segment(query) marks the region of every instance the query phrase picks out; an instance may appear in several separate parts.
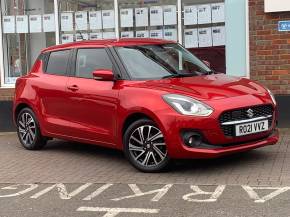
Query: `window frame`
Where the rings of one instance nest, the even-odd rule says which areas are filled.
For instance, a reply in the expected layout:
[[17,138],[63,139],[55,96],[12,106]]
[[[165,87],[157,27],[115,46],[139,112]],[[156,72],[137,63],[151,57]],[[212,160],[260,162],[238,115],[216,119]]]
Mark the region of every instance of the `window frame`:
[[[65,77],[69,77],[70,62],[72,57],[72,49],[59,49],[61,50],[56,50],[50,51],[46,53],[45,54],[45,60],[44,71],[43,69],[44,74],[49,75],[60,76]],[[50,59],[51,53],[57,52],[61,52],[59,51],[69,51],[68,60],[66,67],[65,74],[62,75],[54,73],[48,73],[47,70],[48,64]]]

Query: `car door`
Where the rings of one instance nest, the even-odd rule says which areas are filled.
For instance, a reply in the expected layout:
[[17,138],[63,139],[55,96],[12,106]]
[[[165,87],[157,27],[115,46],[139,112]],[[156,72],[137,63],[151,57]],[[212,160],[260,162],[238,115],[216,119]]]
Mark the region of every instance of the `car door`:
[[74,76],[70,77],[67,84],[68,100],[68,113],[71,124],[71,128],[70,137],[79,138],[83,140],[90,141],[99,142],[111,145],[115,143],[116,127],[116,116],[118,100],[118,89],[115,88],[115,81],[102,81],[94,80],[93,77],[92,72],[98,69],[106,69],[113,70],[112,59],[108,51],[104,48],[80,48],[75,51],[75,63],[72,68]]
[[67,72],[70,57],[72,53],[70,49],[60,50],[51,52],[46,54],[44,72],[39,75],[37,89],[39,97],[39,104],[41,109],[41,113],[43,118],[43,129],[49,133],[61,135],[65,132],[65,129],[68,124],[66,114],[67,116],[66,103],[66,93],[67,95],[66,86],[69,78]]

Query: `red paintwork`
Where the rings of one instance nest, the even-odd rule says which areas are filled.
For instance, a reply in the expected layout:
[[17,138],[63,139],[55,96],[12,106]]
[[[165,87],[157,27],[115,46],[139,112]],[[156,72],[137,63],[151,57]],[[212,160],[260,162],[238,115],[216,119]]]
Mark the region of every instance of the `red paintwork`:
[[94,78],[94,79],[98,80],[107,81],[113,81],[114,79],[114,75],[112,71],[111,70],[103,69],[99,69],[97,70],[96,70],[92,73]]
[[[32,108],[36,114],[40,123],[41,131],[44,136],[53,137],[100,145],[113,148],[123,149],[122,136],[124,123],[129,116],[136,113],[141,113],[149,117],[156,122],[164,134],[170,158],[209,158],[256,148],[267,145],[275,144],[278,140],[278,131],[265,139],[260,139],[269,135],[273,129],[263,133],[235,138],[225,137],[219,125],[218,118],[221,113],[226,110],[262,104],[272,104],[275,109],[273,124],[277,118],[277,110],[265,88],[258,84],[248,79],[227,76],[223,74],[181,78],[174,78],[158,80],[144,81],[121,80],[115,81],[99,81],[91,79],[55,76],[42,73],[42,61],[37,61],[29,74],[17,80],[14,107],[14,111],[22,102]],[[175,93],[186,95],[205,102],[213,108],[214,112],[208,117],[193,117],[179,114],[162,99],[162,94]],[[163,40],[135,39],[123,39],[121,40],[108,40],[81,42],[47,48],[43,52],[67,48],[88,47],[120,46],[134,44],[148,44],[169,43]],[[196,149],[187,147],[183,144],[180,134],[181,129],[191,129],[200,130],[208,142],[215,145],[235,143],[242,143],[244,144],[218,149]]]

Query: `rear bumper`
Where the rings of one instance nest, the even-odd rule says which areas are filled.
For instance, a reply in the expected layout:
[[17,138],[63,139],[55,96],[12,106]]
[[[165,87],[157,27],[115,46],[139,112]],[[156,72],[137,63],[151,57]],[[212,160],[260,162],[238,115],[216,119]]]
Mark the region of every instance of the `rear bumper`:
[[212,145],[204,143],[202,143],[199,147],[195,148],[191,148],[186,146],[183,144],[178,145],[178,147],[180,147],[178,152],[174,152],[176,153],[171,157],[176,158],[217,158],[222,156],[250,150],[270,145],[273,145],[277,143],[279,139],[279,133],[278,129],[274,129],[276,130],[273,130],[272,134],[265,138],[253,141],[243,143],[239,144],[228,144],[224,146],[222,145],[216,146],[218,145]]

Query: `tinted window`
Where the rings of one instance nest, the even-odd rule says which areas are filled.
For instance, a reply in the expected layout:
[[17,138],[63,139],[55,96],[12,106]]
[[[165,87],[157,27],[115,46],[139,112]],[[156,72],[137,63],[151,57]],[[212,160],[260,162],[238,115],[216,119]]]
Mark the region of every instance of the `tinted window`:
[[51,74],[61,75],[65,75],[69,59],[70,51],[71,50],[62,50],[64,51],[51,52],[47,66],[46,71],[46,73]]
[[112,63],[105,49],[79,49],[77,54],[76,69],[76,77],[88,78],[92,78],[92,72],[98,69],[111,69],[112,71]]

